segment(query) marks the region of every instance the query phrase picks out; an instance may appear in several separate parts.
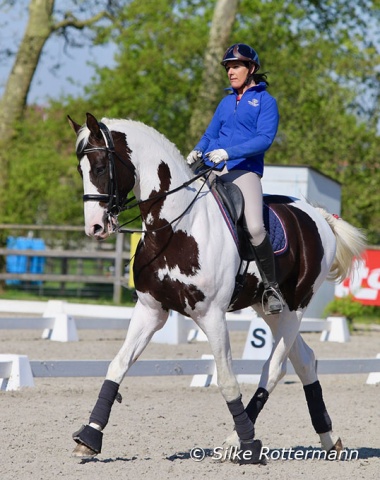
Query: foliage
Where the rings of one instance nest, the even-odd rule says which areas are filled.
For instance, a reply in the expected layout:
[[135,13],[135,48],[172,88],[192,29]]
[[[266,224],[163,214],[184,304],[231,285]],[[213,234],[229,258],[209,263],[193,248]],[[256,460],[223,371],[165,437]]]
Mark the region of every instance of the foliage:
[[361,317],[370,317],[373,319],[373,323],[379,322],[379,312],[380,308],[375,306],[368,305],[364,305],[354,300],[353,295],[349,295],[341,298],[336,298],[332,301],[326,305],[323,313],[326,317],[329,316],[344,316],[351,322],[360,320]]
[[116,69],[102,68],[98,69],[99,79],[86,89],[86,95],[94,101],[96,110],[110,117],[126,117],[141,121],[156,128],[170,139],[185,153],[184,149],[191,112],[191,108],[198,90],[204,53],[212,11],[213,3],[205,0],[189,1],[157,0],[152,8],[152,3],[133,0],[113,28],[110,34],[119,46],[119,51],[116,58],[117,64]]
[[11,194],[5,198],[5,210],[2,214],[2,222],[14,223],[53,224],[68,224],[79,225],[83,223],[82,202],[80,201],[82,193],[82,183],[76,169],[77,160],[74,155],[75,136],[69,127],[61,108],[52,106],[48,113],[37,109],[29,109],[25,119],[18,127],[17,138],[12,141],[6,154],[8,159],[9,169],[8,183]]
[[[266,158],[268,164],[308,165],[342,183],[342,216],[353,224],[367,229],[370,243],[380,242],[380,204],[379,177],[380,139],[377,131],[379,120],[379,61],[378,40],[379,0],[338,1],[284,0],[276,2],[241,0],[231,40],[252,44],[259,53],[263,72],[268,71],[270,91],[278,100],[281,118],[278,135]],[[115,42],[118,46],[115,69],[98,68],[96,78],[86,88],[82,98],[69,98],[55,103],[41,116],[32,110],[19,129],[20,138],[7,152],[11,169],[8,187],[12,194],[7,196],[6,217],[10,222],[17,216],[18,221],[65,222],[80,224],[82,220],[81,190],[79,177],[75,174],[74,141],[65,119],[67,112],[79,123],[83,122],[85,112],[90,111],[99,117],[129,117],[151,125],[167,136],[186,154],[186,143],[191,114],[200,86],[204,55],[215,1],[197,0],[158,0],[154,2],[133,0],[124,3],[124,7],[110,27],[98,25],[95,30],[97,43]],[[220,88],[220,99],[228,83],[225,76]]]
[[[360,7],[369,9],[370,2],[363,2],[355,7],[351,2],[313,2],[284,0],[276,3],[275,12],[273,2],[258,2],[255,19],[248,16],[250,2],[243,2],[241,13],[244,37],[256,45],[262,60],[263,71],[269,71],[270,92],[277,98],[281,117],[279,130],[275,143],[266,156],[267,163],[305,165],[313,167],[342,184],[342,216],[355,225],[367,228],[370,243],[377,244],[380,240],[379,192],[377,186],[380,180],[379,165],[380,141],[377,131],[379,120],[379,103],[369,102],[372,107],[364,108],[369,96],[376,93],[374,68],[379,62],[379,53],[368,40],[368,32],[361,19]],[[269,41],[266,33],[255,40],[253,32],[271,32]],[[273,18],[282,19],[273,23]],[[236,33],[232,40],[238,40]]]

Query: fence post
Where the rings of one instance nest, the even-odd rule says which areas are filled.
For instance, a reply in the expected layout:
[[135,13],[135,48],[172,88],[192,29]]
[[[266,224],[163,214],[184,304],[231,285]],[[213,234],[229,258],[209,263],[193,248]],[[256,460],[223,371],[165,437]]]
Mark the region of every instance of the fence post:
[[119,232],[116,236],[115,257],[114,271],[115,279],[114,277],[113,300],[116,303],[120,303],[121,299],[121,278],[123,274],[124,267],[122,255],[123,251],[124,239],[124,234]]

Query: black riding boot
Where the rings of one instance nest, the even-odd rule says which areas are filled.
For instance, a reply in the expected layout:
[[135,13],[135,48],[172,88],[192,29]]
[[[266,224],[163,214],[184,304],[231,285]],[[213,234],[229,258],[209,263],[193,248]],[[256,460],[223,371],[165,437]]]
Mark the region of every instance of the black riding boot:
[[274,252],[269,238],[267,234],[264,240],[260,245],[254,247],[257,258],[257,264],[263,279],[264,289],[262,300],[263,309],[266,314],[275,314],[280,313],[283,309],[284,303],[276,278]]

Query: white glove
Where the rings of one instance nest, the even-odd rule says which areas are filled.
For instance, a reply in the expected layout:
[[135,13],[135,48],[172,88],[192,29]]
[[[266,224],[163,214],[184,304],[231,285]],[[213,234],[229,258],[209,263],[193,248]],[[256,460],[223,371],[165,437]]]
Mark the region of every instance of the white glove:
[[194,163],[202,157],[202,152],[198,150],[194,150],[192,151],[191,151],[186,160],[188,165],[192,165]]
[[206,156],[209,160],[215,164],[217,164],[223,161],[229,160],[228,159],[229,157],[227,152],[223,149],[216,149],[218,150],[214,150],[206,154]]

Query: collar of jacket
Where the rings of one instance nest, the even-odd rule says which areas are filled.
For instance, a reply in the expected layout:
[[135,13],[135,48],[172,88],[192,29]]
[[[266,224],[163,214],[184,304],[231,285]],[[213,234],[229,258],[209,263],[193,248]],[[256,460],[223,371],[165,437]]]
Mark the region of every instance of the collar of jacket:
[[[260,82],[260,83],[247,89],[246,91],[256,91],[258,92],[265,91],[267,87],[267,84],[264,82]],[[238,92],[234,89],[232,87],[228,87],[224,89],[227,93],[238,95]]]

